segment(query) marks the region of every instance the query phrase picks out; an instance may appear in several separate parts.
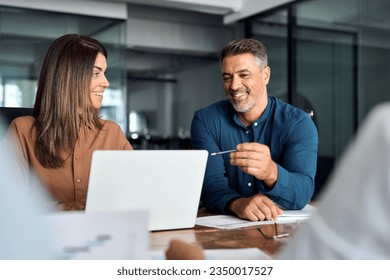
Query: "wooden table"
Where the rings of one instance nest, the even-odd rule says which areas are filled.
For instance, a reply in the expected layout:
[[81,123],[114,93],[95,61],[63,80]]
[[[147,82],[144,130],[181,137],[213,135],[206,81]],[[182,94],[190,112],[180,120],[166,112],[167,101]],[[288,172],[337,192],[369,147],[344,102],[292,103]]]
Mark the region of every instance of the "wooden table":
[[[269,255],[274,257],[286,241],[288,241],[291,237],[278,239],[272,238],[277,234],[289,233],[292,237],[298,225],[296,224],[269,224],[237,229],[222,229],[199,226],[189,229],[161,231],[150,232],[150,238],[151,250],[166,250],[171,239],[178,238],[188,242],[198,242],[206,249],[223,249],[248,248],[257,247]],[[205,216],[202,212],[200,215]]]

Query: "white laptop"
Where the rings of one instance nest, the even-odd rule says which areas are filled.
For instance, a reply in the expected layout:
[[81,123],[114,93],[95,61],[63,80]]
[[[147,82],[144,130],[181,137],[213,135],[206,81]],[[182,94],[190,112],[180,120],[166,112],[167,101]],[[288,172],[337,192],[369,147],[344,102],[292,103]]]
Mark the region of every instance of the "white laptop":
[[196,218],[208,155],[207,150],[156,150],[110,151],[94,151],[92,158],[86,206],[86,211],[144,210],[148,210],[149,231],[187,228],[194,227]]

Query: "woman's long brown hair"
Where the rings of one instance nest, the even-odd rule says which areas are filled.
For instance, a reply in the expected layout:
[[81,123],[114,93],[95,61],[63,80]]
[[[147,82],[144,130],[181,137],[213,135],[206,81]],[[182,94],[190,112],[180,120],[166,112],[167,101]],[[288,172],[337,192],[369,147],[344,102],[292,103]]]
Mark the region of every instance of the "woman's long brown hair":
[[65,158],[70,155],[79,136],[80,127],[87,128],[95,127],[100,129],[101,125],[99,121],[98,111],[92,107],[90,96],[90,85],[95,61],[98,53],[100,53],[107,57],[107,53],[103,45],[96,40],[87,36],[76,34],[67,34],[55,40],[49,48],[44,59],[41,69],[38,81],[37,93],[33,111],[33,115],[36,119],[35,124],[37,135],[35,150],[36,156],[42,165],[47,168],[59,168],[64,166]]

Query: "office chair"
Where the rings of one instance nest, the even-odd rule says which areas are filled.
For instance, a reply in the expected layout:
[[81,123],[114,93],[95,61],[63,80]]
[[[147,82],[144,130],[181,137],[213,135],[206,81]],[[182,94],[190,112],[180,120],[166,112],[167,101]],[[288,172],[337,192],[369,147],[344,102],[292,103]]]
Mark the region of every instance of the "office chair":
[[14,107],[0,107],[0,126],[4,129],[0,130],[0,139],[4,136],[9,125],[12,121],[14,119],[18,117],[30,115],[32,115],[33,109],[34,108]]

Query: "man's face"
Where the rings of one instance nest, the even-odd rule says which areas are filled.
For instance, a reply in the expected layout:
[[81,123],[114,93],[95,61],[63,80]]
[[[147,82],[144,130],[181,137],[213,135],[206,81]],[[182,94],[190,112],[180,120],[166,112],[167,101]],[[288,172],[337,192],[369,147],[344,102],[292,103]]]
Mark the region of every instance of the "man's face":
[[225,57],[222,63],[222,74],[224,82],[224,88],[227,98],[231,103],[237,112],[244,113],[251,111],[254,107],[261,107],[261,101],[268,97],[266,87],[269,81],[270,75],[270,68],[267,66],[261,69],[255,57],[255,56],[250,53],[246,53],[244,54],[234,55]]

